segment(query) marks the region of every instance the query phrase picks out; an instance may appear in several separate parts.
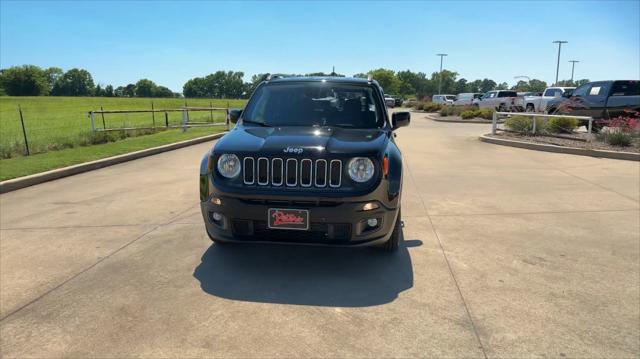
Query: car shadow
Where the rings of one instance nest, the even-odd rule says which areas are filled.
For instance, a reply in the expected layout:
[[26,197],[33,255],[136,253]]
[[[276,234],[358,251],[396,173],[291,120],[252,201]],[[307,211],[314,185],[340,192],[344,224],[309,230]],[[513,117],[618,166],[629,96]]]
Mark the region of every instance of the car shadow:
[[212,244],[205,252],[193,275],[200,282],[202,290],[212,295],[228,299],[254,302],[319,306],[358,307],[379,305],[391,302],[403,291],[413,287],[413,272],[409,248],[422,245],[421,240],[405,240],[398,251],[394,253],[387,253],[377,248],[362,247],[346,248],[261,244]]

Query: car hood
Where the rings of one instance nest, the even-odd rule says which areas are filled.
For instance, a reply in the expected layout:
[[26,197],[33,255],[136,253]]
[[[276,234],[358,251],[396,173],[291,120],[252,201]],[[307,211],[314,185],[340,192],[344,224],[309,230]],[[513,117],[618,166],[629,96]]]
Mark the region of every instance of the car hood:
[[228,153],[279,156],[320,157],[328,155],[347,155],[347,154],[372,156],[381,154],[389,140],[388,132],[380,129],[350,129],[331,127],[302,127],[298,126],[286,127],[257,127],[238,125],[217,142],[214,148],[214,153]]

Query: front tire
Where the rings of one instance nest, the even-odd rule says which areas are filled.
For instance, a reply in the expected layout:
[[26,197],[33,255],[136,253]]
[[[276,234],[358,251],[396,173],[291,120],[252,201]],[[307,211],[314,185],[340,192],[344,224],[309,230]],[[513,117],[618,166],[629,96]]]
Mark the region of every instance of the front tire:
[[397,218],[393,231],[392,229],[392,234],[388,241],[383,244],[382,249],[387,252],[395,252],[399,249],[400,243],[402,240],[402,228],[401,211],[399,208]]

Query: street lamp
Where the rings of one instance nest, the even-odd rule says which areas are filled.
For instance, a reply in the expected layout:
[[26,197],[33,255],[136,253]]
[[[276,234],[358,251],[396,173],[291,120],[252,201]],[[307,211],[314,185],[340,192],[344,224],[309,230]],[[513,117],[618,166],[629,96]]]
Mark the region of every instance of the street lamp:
[[568,41],[561,40],[557,40],[552,42],[558,44],[558,52],[557,63],[556,76],[555,85],[559,84],[558,83],[558,81],[559,65],[560,61],[561,45],[565,43],[568,43]]
[[572,64],[571,81],[573,85],[574,73],[575,63],[581,62],[577,60],[570,60],[569,62],[573,63]]
[[436,54],[436,56],[440,56],[441,62],[440,61],[440,66],[439,81],[438,94],[441,94],[442,75],[443,59],[443,57],[448,56],[448,54]]

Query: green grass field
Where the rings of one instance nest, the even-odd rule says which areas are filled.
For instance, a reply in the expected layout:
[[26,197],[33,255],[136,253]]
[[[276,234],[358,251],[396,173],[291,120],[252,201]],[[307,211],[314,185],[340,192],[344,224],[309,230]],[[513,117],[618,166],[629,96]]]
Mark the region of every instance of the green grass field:
[[[184,133],[179,129],[155,131],[136,131],[99,133],[96,135],[91,132],[89,110],[99,110],[101,106],[106,110],[134,110],[151,109],[152,101],[155,109],[176,109],[184,106],[186,102],[189,107],[243,107],[247,100],[171,99],[79,97],[0,97],[0,180],[4,180],[107,157],[224,131],[224,126],[190,128]],[[154,126],[154,120],[150,112],[136,114],[105,114],[104,119],[104,127],[109,128],[120,128],[124,127],[145,128]],[[224,123],[225,119],[225,112],[189,112],[189,123],[204,122]],[[22,109],[31,156],[25,156],[26,152],[18,110],[19,105]],[[167,112],[169,125],[180,125],[182,120],[181,112]],[[165,113],[155,113],[155,127],[165,127]],[[103,128],[103,120],[97,114],[94,118],[96,128]]]
[[[90,134],[90,119],[87,113],[92,110],[100,110],[101,106],[106,110],[134,110],[151,109],[152,101],[155,109],[176,109],[185,105],[185,100],[189,107],[228,107],[243,107],[246,101],[242,100],[155,98],[115,98],[93,97],[0,97],[0,158],[20,156],[26,152],[18,110],[19,105],[22,109],[29,146],[31,153],[41,153],[61,149],[77,147],[87,143],[87,138]],[[151,113],[138,113],[136,114],[104,114],[104,127],[109,128],[136,127],[150,127],[154,125],[160,127],[165,125],[165,113],[155,113],[155,121]],[[224,112],[207,112],[189,112],[189,122],[224,122]],[[180,125],[182,116],[181,112],[168,112],[169,125]],[[103,127],[102,115],[95,115],[95,125],[98,129]]]
[[150,135],[127,138],[119,141],[96,145],[79,147],[48,152],[34,155],[0,160],[0,181],[24,176],[108,157],[194,138],[216,133],[223,131],[223,126],[213,128],[209,127],[192,128],[183,133],[181,130],[169,130]]

